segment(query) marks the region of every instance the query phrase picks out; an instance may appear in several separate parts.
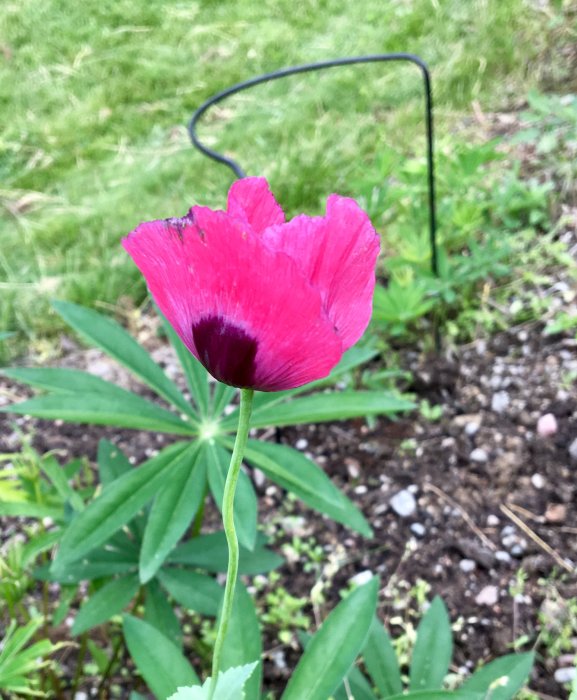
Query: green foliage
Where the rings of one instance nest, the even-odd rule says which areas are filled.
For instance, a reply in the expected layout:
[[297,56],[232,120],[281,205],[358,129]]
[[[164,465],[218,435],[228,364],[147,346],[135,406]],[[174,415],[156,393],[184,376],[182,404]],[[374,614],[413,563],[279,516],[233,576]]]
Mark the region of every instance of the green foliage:
[[269,583],[272,588],[264,597],[265,608],[260,617],[263,622],[277,630],[280,643],[289,644],[296,630],[308,630],[311,623],[309,616],[302,611],[309,603],[308,598],[292,596],[287,590],[278,584],[279,577],[273,571],[269,577]]
[[[223,477],[232,447],[231,435],[237,426],[238,408],[232,401],[234,393],[230,388],[211,384],[205,371],[195,360],[188,357],[184,363],[190,385],[199,389],[189,404],[176,386],[118,324],[90,310],[60,302],[56,307],[82,336],[108,351],[159,395],[174,406],[174,413],[89,374],[55,369],[5,369],[7,375],[45,390],[48,394],[2,409],[32,415],[127,427],[155,428],[194,439],[189,449],[184,444],[170,447],[136,471],[124,474],[105,490],[68,531],[61,545],[59,556],[60,566],[73,561],[103,542],[135,516],[141,508],[155,497],[148,519],[140,561],[140,576],[143,583],[150,579],[186,530],[201,504],[202,497],[209,489],[218,506],[222,500]],[[256,427],[331,420],[361,415],[390,414],[412,408],[411,402],[381,391],[339,391],[337,402],[332,391],[299,397],[309,387],[260,395],[255,402],[252,425]],[[261,468],[271,479],[296,494],[314,508],[367,535],[371,531],[360,512],[341,494],[313,462],[291,448],[252,440],[246,454],[247,463]],[[249,480],[243,476],[236,507],[242,543],[250,549],[254,545],[256,532],[256,499]],[[371,350],[351,350],[329,380],[318,381],[311,387],[323,388],[371,356]],[[169,334],[181,357],[185,357],[181,342],[173,333]],[[172,479],[167,481],[164,475],[170,471]],[[229,405],[233,409],[224,414]]]
[[40,670],[48,666],[51,662],[46,658],[62,647],[64,644],[53,644],[49,639],[43,639],[32,644],[29,643],[43,624],[43,618],[35,617],[23,626],[18,626],[16,620],[11,621],[0,644],[0,690],[13,696],[45,696],[42,692],[38,690],[37,675]]
[[179,686],[195,685],[200,682],[194,670],[179,648],[152,625],[138,618],[125,614],[123,624],[123,630],[127,646],[138,669],[152,691],[159,698],[165,698],[174,693]]
[[[297,13],[289,0],[259,3],[248,0],[190,3],[86,0],[81,7],[69,0],[2,2],[0,16],[6,56],[0,65],[0,106],[12,116],[4,124],[0,150],[0,281],[0,328],[22,329],[21,339],[62,329],[45,299],[54,293],[80,303],[115,303],[125,293],[141,300],[146,292],[136,270],[118,246],[118,237],[146,218],[169,216],[186,211],[193,201],[220,205],[231,174],[192,151],[184,128],[188,117],[203,99],[232,83],[270,69],[303,62],[373,51],[415,51],[432,64],[438,133],[447,133],[475,98],[491,111],[538,84],[543,71],[561,73],[571,68],[562,47],[571,40],[569,11],[552,5],[546,11],[523,0],[489,0],[481,6],[456,0],[383,3],[379,0],[304,2]],[[215,110],[200,130],[224,150],[236,154],[249,173],[265,173],[291,212],[306,206],[316,210],[329,191],[356,194],[350,184],[371,168],[376,145],[380,150],[383,137],[418,152],[422,144],[422,85],[416,68],[380,64],[296,77],[281,83],[263,86],[228,102],[224,110]]]
[[225,671],[218,674],[218,679],[214,690],[211,689],[212,679],[208,677],[202,687],[198,686],[191,688],[180,688],[175,694],[170,696],[169,700],[245,700],[246,696],[245,691],[245,686],[249,679],[252,675],[257,664],[254,662],[243,666],[230,668]]
[[403,698],[426,700],[482,700],[487,697],[503,700],[511,700],[526,682],[532,669],[534,658],[534,653],[512,654],[501,657],[480,668],[456,690],[450,691],[443,688],[452,655],[452,631],[445,604],[436,596],[419,624],[408,671],[409,681],[408,692],[404,691],[401,667],[392,641],[384,627],[375,618],[361,654],[371,683],[364,678],[358,668],[348,678],[358,684],[363,680],[364,694],[360,698],[396,700]]
[[[181,629],[171,610],[171,602],[203,615],[217,616],[223,590],[212,574],[226,570],[227,550],[223,533],[199,535],[204,501],[209,493],[220,508],[238,412],[232,388],[210,382],[204,369],[184,349],[178,337],[168,330],[194,392],[190,402],[120,325],[91,310],[60,302],[57,308],[82,336],[109,352],[170,406],[170,410],[83,372],[55,369],[5,369],[6,375],[43,390],[45,394],[5,409],[40,416],[128,427],[154,428],[189,437],[165,448],[135,469],[116,446],[102,440],[98,453],[98,468],[102,488],[95,492],[91,486],[84,488],[79,478],[82,461],[61,468],[53,456],[23,452],[24,465],[9,476],[12,501],[0,503],[0,512],[37,517],[51,516],[54,521],[50,544],[59,543],[52,566],[38,566],[35,576],[73,587],[88,579],[88,595],[76,617],[72,631],[76,636],[104,623],[144,598],[144,620],[127,616],[123,629],[128,646],[151,689],[169,693],[162,681],[150,676],[140,643],[149,627],[176,649],[181,645]],[[302,389],[260,395],[254,403],[254,426],[278,425],[402,411],[413,404],[384,391],[332,391],[329,387],[375,353],[367,349],[351,350],[330,378],[313,384],[320,392],[301,397]],[[290,447],[251,440],[245,455],[247,465],[259,467],[273,481],[295,494],[311,507],[368,536],[372,533],[361,513],[311,460]],[[242,474],[234,510],[241,542],[240,573],[261,573],[279,565],[281,559],[266,549],[256,527],[257,498],[248,475]],[[253,696],[258,687],[260,672],[249,683]],[[73,598],[71,594],[58,614],[63,616]],[[244,599],[244,615],[253,607]],[[251,658],[234,658],[235,663],[255,660]]]
[[309,642],[280,700],[325,700],[336,690],[351,667],[362,648],[370,628],[376,607],[379,580],[375,576],[371,581],[352,592],[329,615],[319,630]]

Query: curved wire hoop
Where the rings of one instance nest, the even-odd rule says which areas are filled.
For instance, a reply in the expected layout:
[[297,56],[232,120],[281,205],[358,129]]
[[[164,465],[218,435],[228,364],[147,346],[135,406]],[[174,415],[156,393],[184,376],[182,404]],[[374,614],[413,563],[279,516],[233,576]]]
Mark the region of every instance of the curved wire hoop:
[[413,63],[420,69],[424,81],[426,137],[427,143],[427,174],[429,221],[429,236],[431,259],[431,268],[434,275],[439,276],[436,237],[436,203],[434,157],[433,113],[431,81],[428,65],[418,56],[408,53],[385,53],[335,59],[289,67],[254,77],[231,86],[217,93],[204,102],[193,114],[188,125],[188,131],[193,145],[206,156],[229,167],[239,179],[245,176],[245,172],[234,160],[209,148],[200,141],[196,133],[196,126],[200,119],[209,108],[229,97],[252,87],[288,76],[342,66],[380,62],[405,61]]

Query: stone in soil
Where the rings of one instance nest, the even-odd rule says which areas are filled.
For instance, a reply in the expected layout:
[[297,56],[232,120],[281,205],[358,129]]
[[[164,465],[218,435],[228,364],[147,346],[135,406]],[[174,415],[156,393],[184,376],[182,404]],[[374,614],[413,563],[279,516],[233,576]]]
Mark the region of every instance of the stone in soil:
[[415,513],[417,506],[416,500],[412,493],[406,489],[395,494],[389,501],[391,507],[397,515],[404,518],[409,517]]

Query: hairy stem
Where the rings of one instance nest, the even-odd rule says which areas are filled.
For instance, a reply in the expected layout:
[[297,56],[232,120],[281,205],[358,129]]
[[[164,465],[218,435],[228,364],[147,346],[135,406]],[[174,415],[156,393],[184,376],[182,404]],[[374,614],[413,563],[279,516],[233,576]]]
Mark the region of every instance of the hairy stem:
[[254,392],[252,389],[241,389],[240,409],[239,422],[233,451],[225,485],[222,506],[222,515],[224,528],[228,545],[228,559],[227,576],[222,608],[213,657],[212,668],[212,680],[210,688],[209,700],[213,699],[218,675],[220,668],[223,644],[225,640],[233,605],[238,569],[239,549],[234,520],[234,498],[241,465],[248,437],[250,417]]

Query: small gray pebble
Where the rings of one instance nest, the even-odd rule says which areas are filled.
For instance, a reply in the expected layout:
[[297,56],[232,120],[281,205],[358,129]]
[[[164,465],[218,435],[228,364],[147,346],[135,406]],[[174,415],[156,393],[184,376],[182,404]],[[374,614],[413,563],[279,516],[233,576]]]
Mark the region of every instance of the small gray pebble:
[[416,536],[420,538],[424,536],[426,534],[426,530],[425,526],[420,523],[416,522],[416,523],[411,524],[410,529],[412,533]]
[[494,393],[491,402],[491,410],[497,413],[503,413],[508,407],[510,402],[510,398],[508,393],[504,391],[501,391]]
[[499,561],[504,563],[508,563],[511,562],[511,555],[507,552],[502,550],[498,550],[500,551],[495,552],[495,558]]
[[475,570],[476,566],[476,562],[470,559],[464,559],[459,562],[459,568],[465,573],[469,573]]
[[471,461],[479,463],[484,463],[488,461],[488,454],[484,449],[480,448],[476,448],[470,453],[469,457]]
[[410,517],[416,510],[417,505],[415,497],[407,490],[402,490],[392,497],[389,502],[393,510],[401,517]]
[[562,684],[569,683],[573,681],[577,674],[577,667],[563,667],[556,670],[554,674],[554,680],[558,683]]

